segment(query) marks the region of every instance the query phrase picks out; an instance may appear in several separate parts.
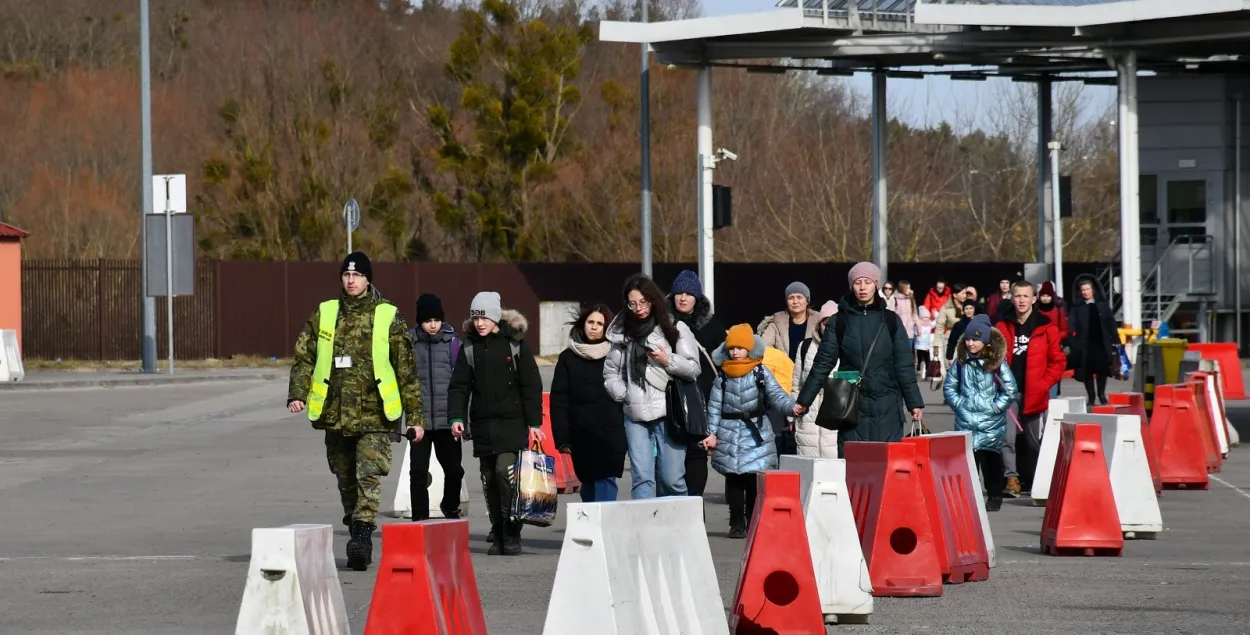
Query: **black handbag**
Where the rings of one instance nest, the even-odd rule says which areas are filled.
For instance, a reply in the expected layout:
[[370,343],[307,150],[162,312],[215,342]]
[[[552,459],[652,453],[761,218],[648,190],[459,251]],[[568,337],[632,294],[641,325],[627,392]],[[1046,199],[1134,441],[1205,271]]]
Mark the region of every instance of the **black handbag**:
[[688,443],[705,439],[709,433],[709,429],[706,405],[701,391],[696,381],[672,377],[666,387],[666,424],[670,437],[680,443]]
[[[823,399],[815,421],[817,426],[828,429],[842,431],[852,430],[858,426],[860,409],[860,384],[866,376],[876,344],[885,326],[885,320],[893,317],[887,314],[878,329],[864,359],[865,364],[860,373],[860,381],[854,382],[841,378],[837,378],[832,375],[825,380]],[[835,329],[835,336],[841,338],[841,334]],[[840,339],[839,346],[843,343]]]

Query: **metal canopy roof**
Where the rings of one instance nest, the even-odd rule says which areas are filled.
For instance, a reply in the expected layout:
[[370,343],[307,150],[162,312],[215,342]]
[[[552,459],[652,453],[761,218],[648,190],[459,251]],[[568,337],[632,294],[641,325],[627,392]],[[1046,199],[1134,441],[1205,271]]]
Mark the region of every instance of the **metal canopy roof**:
[[[781,0],[779,9],[756,13],[656,23],[601,22],[600,40],[649,44],[663,64],[801,68],[831,73],[938,66],[960,66],[961,70],[937,73],[962,73],[972,66],[1000,75],[1057,77],[1112,70],[1107,56],[1131,49],[1138,53],[1141,70],[1192,72],[1250,70],[1250,0],[962,0],[806,0],[801,10],[794,0]],[[912,13],[897,13],[904,6]]]
[[1242,11],[1247,8],[1245,0],[999,0],[995,1],[975,0],[931,0],[918,2],[915,7],[915,21],[924,24],[939,24],[969,26],[1006,26],[1075,27],[1118,24]]

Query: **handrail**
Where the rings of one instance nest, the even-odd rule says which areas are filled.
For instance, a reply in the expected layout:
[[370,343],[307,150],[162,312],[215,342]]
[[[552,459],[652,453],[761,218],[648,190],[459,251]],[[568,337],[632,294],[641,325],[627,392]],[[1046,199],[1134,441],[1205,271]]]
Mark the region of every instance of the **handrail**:
[[[1162,319],[1164,314],[1162,301],[1163,293],[1163,286],[1159,279],[1162,265],[1167,261],[1167,256],[1179,245],[1183,244],[1191,248],[1187,250],[1187,269],[1188,281],[1187,292],[1192,292],[1194,288],[1194,254],[1210,250],[1214,242],[1214,236],[1205,235],[1184,235],[1174,237],[1148,273],[1142,280],[1142,290],[1146,293],[1149,289],[1148,282],[1153,282],[1156,302],[1155,315]],[[1192,249],[1193,242],[1202,242],[1201,248],[1197,250]]]

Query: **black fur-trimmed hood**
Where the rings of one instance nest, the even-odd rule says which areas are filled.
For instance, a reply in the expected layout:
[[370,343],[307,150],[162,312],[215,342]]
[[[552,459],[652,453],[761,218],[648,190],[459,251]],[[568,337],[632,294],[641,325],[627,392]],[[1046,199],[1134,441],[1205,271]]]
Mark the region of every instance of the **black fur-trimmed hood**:
[[684,322],[693,331],[697,331],[707,325],[715,314],[710,300],[703,295],[697,296],[695,306],[692,312],[688,315],[680,313],[676,308],[674,299],[672,294],[667,296],[671,316],[676,321]]

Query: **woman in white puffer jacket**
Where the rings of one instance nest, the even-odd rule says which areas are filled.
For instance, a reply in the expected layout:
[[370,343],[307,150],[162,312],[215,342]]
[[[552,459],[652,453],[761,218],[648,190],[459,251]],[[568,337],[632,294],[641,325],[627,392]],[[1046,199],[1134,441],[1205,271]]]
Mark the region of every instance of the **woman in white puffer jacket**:
[[637,500],[663,496],[686,496],[685,472],[686,440],[673,438],[666,429],[667,409],[666,389],[671,377],[695,381],[701,372],[699,344],[688,326],[681,322],[674,323],[668,311],[668,300],[651,279],[643,274],[635,274],[627,280],[621,297],[626,310],[617,315],[607,329],[606,338],[612,344],[603,367],[604,387],[613,401],[622,404],[631,476],[631,499]]
[[[809,409],[800,417],[795,418],[795,436],[798,456],[829,458],[838,458],[837,439],[837,431],[816,426],[816,420],[823,398],[823,391],[817,397]],[[801,344],[794,360],[793,386],[792,393],[796,395],[800,392],[814,363],[821,337],[828,326],[829,319],[837,313],[837,302],[829,301],[820,310],[820,320],[813,336],[807,339]],[[832,372],[838,371],[836,364]]]

